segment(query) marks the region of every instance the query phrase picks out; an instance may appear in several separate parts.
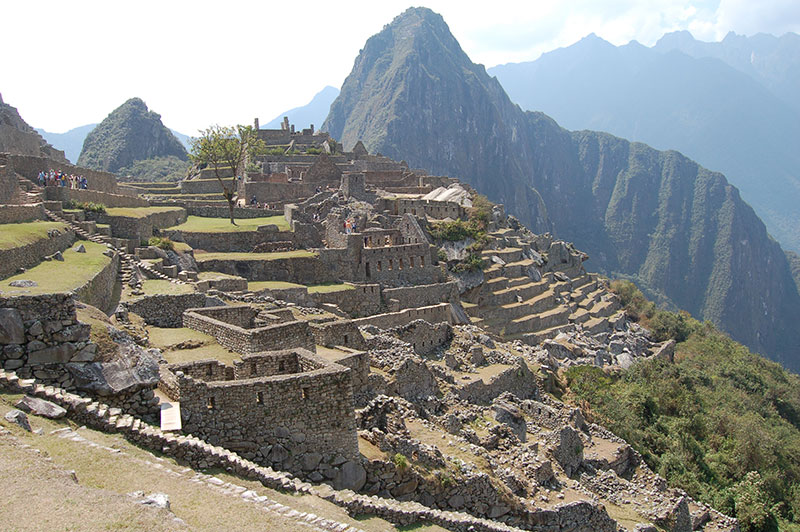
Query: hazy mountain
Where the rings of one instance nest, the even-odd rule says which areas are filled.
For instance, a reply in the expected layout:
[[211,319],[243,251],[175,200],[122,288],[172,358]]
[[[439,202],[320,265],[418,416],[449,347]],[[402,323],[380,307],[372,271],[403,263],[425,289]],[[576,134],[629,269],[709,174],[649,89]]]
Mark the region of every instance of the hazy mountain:
[[45,140],[58,149],[63,150],[66,156],[72,163],[76,162],[80,154],[85,139],[88,134],[98,124],[89,124],[77,127],[63,133],[56,133],[48,132],[40,128],[35,129]]
[[700,317],[716,322],[736,339],[794,369],[800,369],[800,331],[795,325],[800,312],[800,300],[786,257],[778,244],[768,236],[764,225],[722,174],[709,171],[675,151],[663,152],[607,134],[588,131],[569,132],[542,113],[525,112],[511,102],[498,81],[468,59],[440,16],[425,8],[411,8],[366,42],[323,127],[348,148],[362,138],[371,152],[378,151],[416,167],[460,177],[500,203],[535,231],[551,230],[590,254],[589,269],[631,277],[650,293]]
[[291,124],[295,124],[296,128],[300,129],[309,127],[310,124],[314,124],[317,129],[327,117],[331,104],[339,94],[339,90],[331,86],[326,86],[312,98],[310,102],[304,106],[294,108],[281,113],[268,123],[260,125],[264,129],[279,129],[284,116],[288,117]]
[[676,51],[661,52],[635,43],[617,47],[591,34],[572,46],[545,54],[536,61],[498,66],[487,71],[497,77],[512,99],[526,109],[545,112],[570,129],[597,129],[647,143],[661,149],[677,149],[709,168],[724,172],[764,221],[770,233],[789,249],[800,250],[800,140],[800,114],[748,75],[717,59],[696,59]]
[[663,36],[655,45],[655,50],[664,52],[676,49],[695,58],[709,57],[718,59],[752,77],[800,113],[800,55],[800,36],[795,33],[787,33],[780,37],[761,33],[748,37],[730,32],[721,42],[706,42],[695,40],[689,31],[677,31]]
[[28,124],[20,116],[17,109],[5,103],[0,94],[0,152],[5,152],[16,154],[46,157],[62,162],[66,161],[63,151],[59,151],[49,144]]
[[137,161],[159,158],[174,157],[184,161],[188,159],[186,150],[181,143],[161,121],[160,115],[149,110],[144,102],[138,98],[132,98],[113,111],[87,135],[78,162],[80,166],[117,173],[121,168],[130,167]]

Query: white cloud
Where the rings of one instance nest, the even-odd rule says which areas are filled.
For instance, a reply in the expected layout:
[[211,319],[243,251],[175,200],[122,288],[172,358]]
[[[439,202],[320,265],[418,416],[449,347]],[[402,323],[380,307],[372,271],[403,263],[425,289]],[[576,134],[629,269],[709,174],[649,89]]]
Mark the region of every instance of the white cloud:
[[[256,115],[265,121],[289,108],[305,104],[326,84],[340,86],[364,42],[409,6],[398,0],[342,2],[308,0],[301,5],[289,2],[150,0],[127,3],[102,1],[14,0],[4,4],[4,25],[0,40],[4,56],[0,85],[5,101],[18,107],[23,117],[34,126],[57,131],[100,120],[129,97],[140,96],[169,126],[189,134],[212,123],[249,123]],[[800,31],[797,1],[691,0],[544,0],[479,2],[446,0],[432,0],[426,5],[441,14],[464,49],[473,60],[487,65],[532,59],[553,48],[570,45],[592,31],[616,45],[635,39],[650,45],[666,31],[689,28],[698,38],[719,38],[732,29],[740,33]]]

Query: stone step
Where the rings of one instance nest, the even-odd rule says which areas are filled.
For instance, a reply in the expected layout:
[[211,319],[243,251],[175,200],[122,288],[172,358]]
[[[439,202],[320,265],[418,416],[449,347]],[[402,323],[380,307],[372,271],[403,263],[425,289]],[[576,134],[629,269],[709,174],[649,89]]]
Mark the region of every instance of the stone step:
[[541,330],[536,332],[523,334],[520,340],[529,345],[537,345],[545,340],[554,338],[563,332],[569,332],[575,329],[574,324],[564,324]]
[[490,256],[496,256],[502,260],[507,264],[519,261],[522,259],[522,249],[518,248],[505,248],[501,249],[495,249],[483,250],[482,257],[485,260],[490,260]]
[[567,325],[570,313],[569,307],[559,306],[543,312],[524,316],[510,321],[506,326],[506,333],[508,334],[536,332],[561,325]]

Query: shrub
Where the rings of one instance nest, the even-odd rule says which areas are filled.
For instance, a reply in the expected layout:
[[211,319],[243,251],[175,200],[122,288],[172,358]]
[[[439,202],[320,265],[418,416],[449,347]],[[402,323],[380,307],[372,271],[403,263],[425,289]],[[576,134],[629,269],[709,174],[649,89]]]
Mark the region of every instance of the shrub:
[[397,468],[399,472],[404,473],[410,466],[409,462],[406,456],[400,453],[396,453],[392,458],[392,461]]
[[106,211],[106,208],[104,204],[91,202],[77,202],[73,200],[69,200],[67,203],[67,208],[72,209],[81,209],[88,212],[94,212],[101,213]]
[[174,250],[174,243],[171,239],[164,237],[160,237],[154,236],[149,239],[148,244],[150,246],[154,246],[164,250]]

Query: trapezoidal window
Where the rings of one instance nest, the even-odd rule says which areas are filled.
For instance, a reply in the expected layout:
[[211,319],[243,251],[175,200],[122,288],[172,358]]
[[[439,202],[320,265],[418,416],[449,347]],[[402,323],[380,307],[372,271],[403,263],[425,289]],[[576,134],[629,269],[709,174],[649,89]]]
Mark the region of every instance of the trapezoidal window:
[[301,398],[304,400],[308,400],[310,397],[310,393],[309,388],[305,388],[305,387],[301,389]]
[[256,395],[256,403],[263,406],[264,402],[263,392],[259,391]]
[[215,398],[212,396],[211,396],[207,398],[207,409],[210,410],[214,410],[215,408]]

